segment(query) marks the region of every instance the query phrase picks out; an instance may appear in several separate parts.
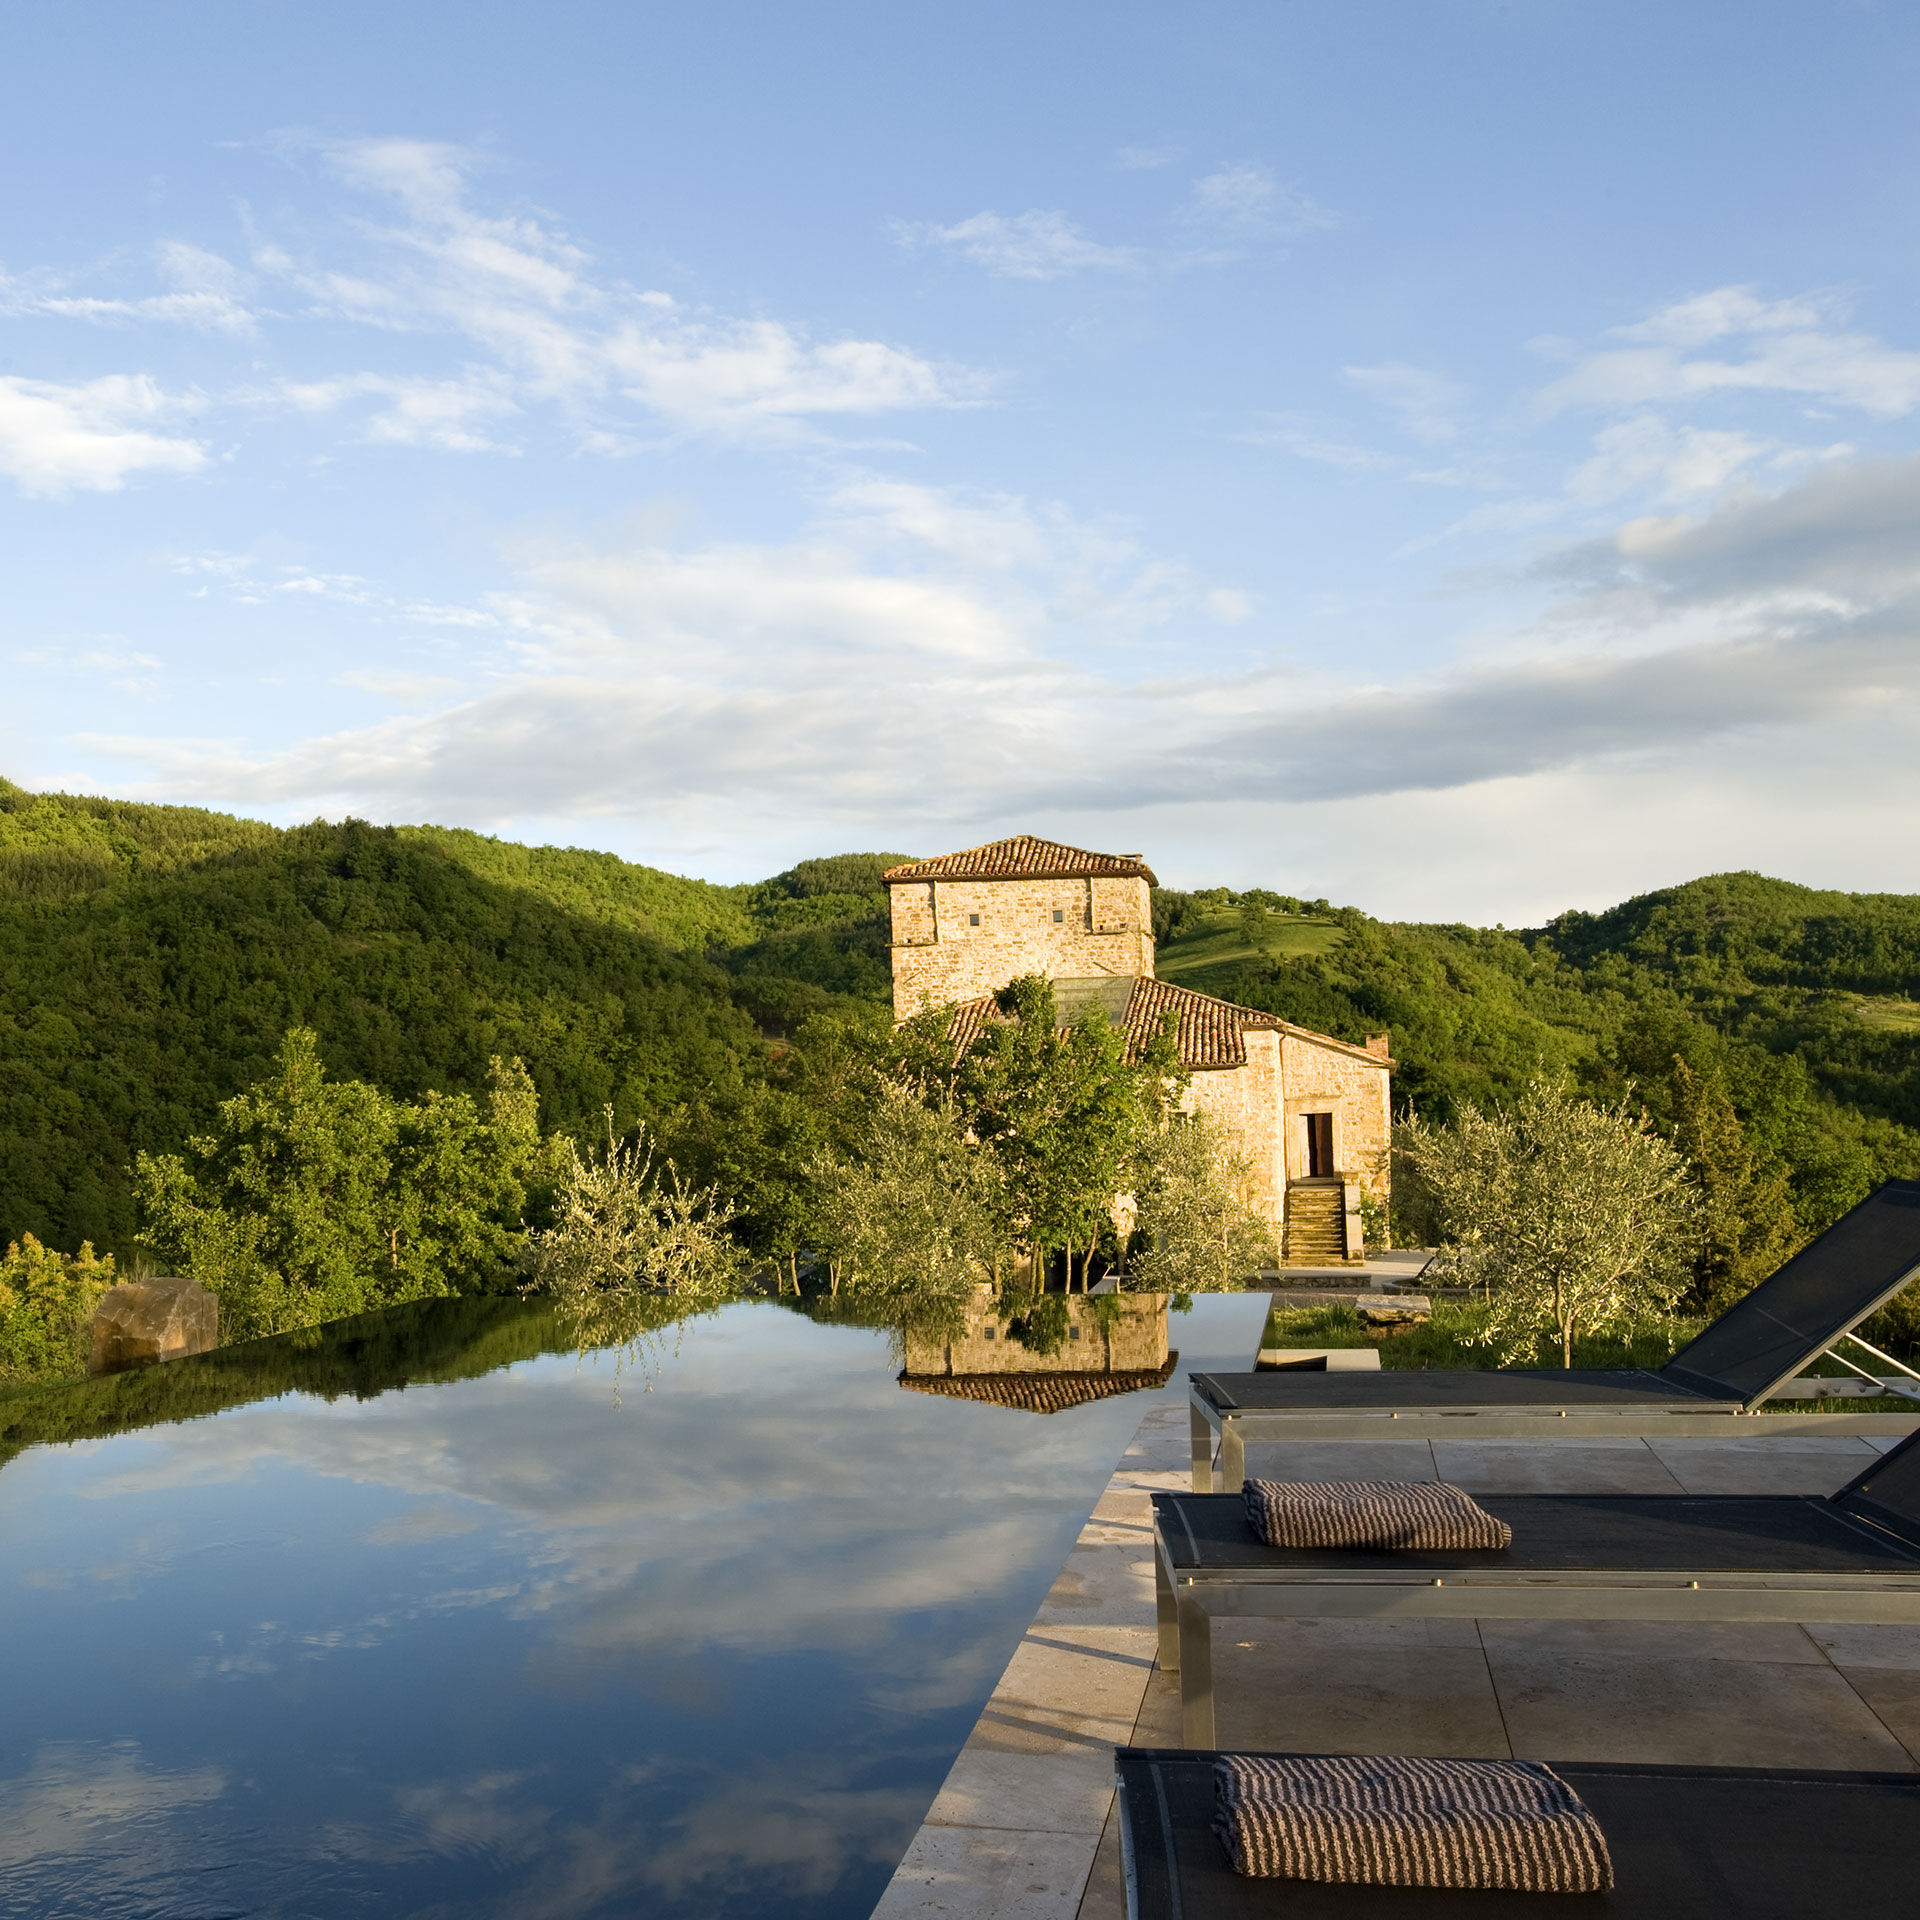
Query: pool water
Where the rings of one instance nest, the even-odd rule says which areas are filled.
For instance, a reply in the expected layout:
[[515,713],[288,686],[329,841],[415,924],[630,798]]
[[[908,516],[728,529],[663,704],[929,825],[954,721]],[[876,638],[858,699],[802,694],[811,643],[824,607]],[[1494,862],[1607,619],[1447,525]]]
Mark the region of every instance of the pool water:
[[1047,1416],[901,1390],[886,1334],[749,1302],[668,1331],[645,1365],[618,1378],[611,1354],[535,1353],[481,1374],[335,1400],[296,1390],[177,1423],[24,1450],[0,1474],[0,1913],[39,1916],[447,1916],[867,1915],[1141,1416],[1154,1403],[1184,1397],[1185,1368],[1245,1367],[1257,1347],[1266,1297],[1203,1295],[1172,1326],[1184,1362],[1166,1386]]

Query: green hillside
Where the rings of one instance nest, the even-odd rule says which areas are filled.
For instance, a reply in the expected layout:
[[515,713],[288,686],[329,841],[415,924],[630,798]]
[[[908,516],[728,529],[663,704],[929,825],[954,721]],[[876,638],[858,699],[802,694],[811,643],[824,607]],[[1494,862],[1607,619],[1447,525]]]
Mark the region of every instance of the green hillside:
[[[0,781],[0,1241],[29,1230],[53,1246],[130,1250],[134,1226],[125,1170],[135,1149],[175,1150],[225,1098],[266,1073],[287,1026],[312,1025],[334,1075],[372,1080],[397,1095],[482,1090],[489,1054],[522,1055],[542,1095],[542,1125],[588,1134],[609,1100],[619,1121],[745,1111],[732,1094],[762,1082],[781,1042],[817,1010],[891,1004],[884,868],[907,855],[868,852],[808,860],[763,882],[724,888],[578,849],[524,847],[456,829],[319,823],[286,831],[205,811],[28,792]],[[1353,1041],[1390,1031],[1398,1103],[1441,1118],[1460,1101],[1502,1101],[1544,1065],[1608,1097],[1629,1091],[1665,1125],[1673,1058],[1727,1094],[1758,1150],[1792,1172],[1795,1215],[1810,1232],[1888,1173],[1920,1173],[1920,898],[1823,892],[1736,873],[1710,877],[1526,932],[1392,923],[1263,891],[1155,892],[1158,968],[1164,977]]]

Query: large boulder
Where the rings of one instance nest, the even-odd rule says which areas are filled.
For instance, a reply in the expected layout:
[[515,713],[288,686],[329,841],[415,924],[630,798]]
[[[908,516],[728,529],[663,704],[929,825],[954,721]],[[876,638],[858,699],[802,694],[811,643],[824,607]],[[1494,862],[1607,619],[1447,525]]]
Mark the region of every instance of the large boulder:
[[91,1320],[90,1373],[96,1375],[123,1371],[210,1350],[217,1342],[217,1299],[201,1285],[187,1278],[158,1277],[115,1285],[102,1298]]

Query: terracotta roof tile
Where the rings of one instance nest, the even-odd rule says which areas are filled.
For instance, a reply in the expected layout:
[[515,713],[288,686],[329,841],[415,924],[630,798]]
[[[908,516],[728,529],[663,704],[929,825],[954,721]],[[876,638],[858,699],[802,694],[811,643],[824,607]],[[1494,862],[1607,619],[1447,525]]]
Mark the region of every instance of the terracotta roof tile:
[[[1250,1029],[1282,1032],[1353,1054],[1387,1069],[1394,1064],[1389,1055],[1295,1025],[1277,1016],[1239,1006],[1142,975],[1133,979],[1122,1024],[1128,1060],[1137,1060],[1157,1034],[1168,1011],[1177,1016],[1176,1037],[1181,1065],[1191,1070],[1234,1068],[1246,1063],[1244,1032]],[[957,1058],[975,1043],[987,1025],[998,1020],[994,996],[988,995],[954,1005],[949,1011],[947,1031]]]
[[886,882],[950,879],[1137,877],[1157,886],[1153,872],[1138,855],[1102,854],[1024,835],[974,848],[891,868],[883,876]]

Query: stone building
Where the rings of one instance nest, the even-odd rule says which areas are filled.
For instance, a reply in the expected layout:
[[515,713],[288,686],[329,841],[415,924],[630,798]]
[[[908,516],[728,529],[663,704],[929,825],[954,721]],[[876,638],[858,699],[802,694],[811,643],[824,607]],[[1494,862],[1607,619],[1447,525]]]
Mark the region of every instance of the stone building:
[[1282,1240],[1290,1264],[1363,1258],[1362,1193],[1386,1201],[1391,1062],[1384,1033],[1359,1046],[1156,979],[1150,891],[1156,878],[1139,856],[1095,853],[1021,835],[972,849],[888,870],[895,1014],[901,1020],[929,1007],[954,1009],[954,1039],[964,1045],[991,1014],[993,995],[1021,974],[1047,975],[1066,1018],[1097,1000],[1135,1051],[1151,1041],[1169,1012],[1176,1016],[1180,1057],[1193,1076],[1185,1107],[1214,1115],[1237,1137],[1253,1165],[1258,1203]]

